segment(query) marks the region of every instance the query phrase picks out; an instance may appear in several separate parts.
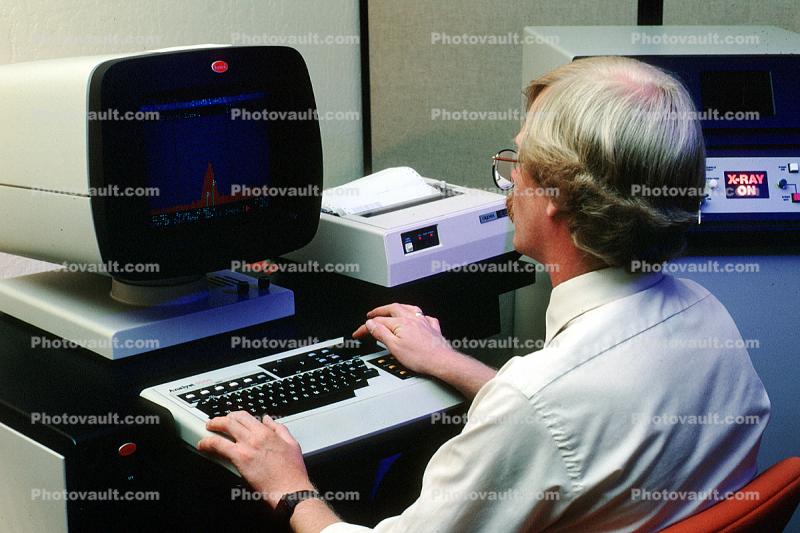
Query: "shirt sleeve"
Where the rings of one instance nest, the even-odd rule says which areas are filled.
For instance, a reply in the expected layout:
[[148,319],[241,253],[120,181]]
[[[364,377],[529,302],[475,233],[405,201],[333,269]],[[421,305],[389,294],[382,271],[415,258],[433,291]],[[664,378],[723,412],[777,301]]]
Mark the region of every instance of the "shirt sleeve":
[[[383,520],[374,528],[375,532],[388,533],[421,531],[436,532],[469,531],[538,531],[555,522],[573,497],[572,481],[565,467],[561,453],[548,428],[525,395],[511,384],[496,376],[481,389],[469,410],[467,423],[460,434],[447,442],[435,453],[425,470],[421,493],[418,499],[400,515]],[[362,533],[373,530],[342,522],[326,527],[322,533]]]

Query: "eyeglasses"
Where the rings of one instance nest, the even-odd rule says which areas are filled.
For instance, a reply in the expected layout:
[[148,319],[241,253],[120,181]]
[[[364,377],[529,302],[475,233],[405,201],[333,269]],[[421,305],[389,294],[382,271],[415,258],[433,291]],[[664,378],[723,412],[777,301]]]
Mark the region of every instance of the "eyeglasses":
[[517,152],[512,149],[503,149],[492,157],[492,177],[495,185],[500,189],[504,191],[508,191],[514,187],[513,172],[518,166],[519,162],[517,158]]

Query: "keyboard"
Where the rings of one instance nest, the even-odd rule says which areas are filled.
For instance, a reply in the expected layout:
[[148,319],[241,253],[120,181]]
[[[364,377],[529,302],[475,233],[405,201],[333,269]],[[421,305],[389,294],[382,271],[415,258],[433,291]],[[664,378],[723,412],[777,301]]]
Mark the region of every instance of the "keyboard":
[[[258,417],[268,415],[284,423],[299,443],[306,457],[425,418],[463,402],[463,398],[450,389],[430,379],[417,375],[401,365],[388,351],[378,346],[338,338],[162,384],[143,390],[141,396],[168,409],[173,415],[179,434],[186,444],[194,448],[199,440],[210,433],[204,427],[208,419],[240,410],[246,411]],[[236,474],[231,464],[214,459]]]
[[280,418],[355,397],[355,390],[369,385],[368,379],[379,376],[378,369],[369,367],[353,350],[340,345],[299,354],[260,365],[265,370],[225,383],[221,383],[191,392],[180,394],[180,398],[212,418],[226,415],[232,411],[245,410],[256,416],[267,414],[273,418]]

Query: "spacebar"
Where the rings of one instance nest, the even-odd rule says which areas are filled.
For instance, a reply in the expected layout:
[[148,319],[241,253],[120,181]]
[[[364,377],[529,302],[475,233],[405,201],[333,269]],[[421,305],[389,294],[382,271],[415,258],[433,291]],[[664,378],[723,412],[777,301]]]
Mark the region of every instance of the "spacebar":
[[291,403],[285,406],[270,409],[268,413],[272,418],[277,418],[284,417],[327,405],[355,397],[355,392],[351,389],[343,389],[334,391],[316,396],[311,399]]

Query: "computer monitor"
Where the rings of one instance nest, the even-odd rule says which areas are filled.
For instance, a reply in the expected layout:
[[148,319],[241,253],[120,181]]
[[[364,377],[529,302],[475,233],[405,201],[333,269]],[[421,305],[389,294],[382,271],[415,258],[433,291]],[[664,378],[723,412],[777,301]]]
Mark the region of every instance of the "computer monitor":
[[[298,51],[284,47],[231,47],[151,55],[106,62],[94,71],[89,93],[89,111],[115,110],[139,113],[140,121],[92,121],[89,125],[89,181],[96,189],[109,186],[153,188],[159,191],[158,196],[95,198],[92,207],[102,256],[123,263],[151,261],[161,266],[161,277],[173,277],[225,268],[234,260],[255,261],[302,247],[314,236],[319,218],[321,196],[304,194],[264,194],[269,191],[295,191],[322,190],[322,160],[319,127],[313,112],[315,103],[308,72]],[[148,112],[159,119],[148,120]]]
[[[0,251],[81,267],[86,271],[41,274],[5,281],[0,288],[0,309],[67,338],[92,337],[83,327],[78,334],[58,329],[57,320],[39,318],[48,306],[40,297],[65,304],[71,313],[87,313],[88,299],[105,299],[106,311],[119,318],[127,313],[121,302],[152,308],[148,321],[192,315],[187,322],[203,323],[196,313],[215,309],[233,316],[252,314],[255,308],[234,310],[228,302],[213,302],[200,279],[204,274],[238,264],[274,257],[304,246],[314,237],[319,219],[322,183],[322,149],[313,90],[305,62],[296,50],[286,47],[255,46],[241,47],[210,45],[124,55],[59,59],[0,66],[0,160],[5,168],[0,187],[0,205],[8,222],[0,226]],[[254,319],[234,320],[228,318],[226,328],[248,326]],[[286,296],[279,315],[294,311]],[[258,321],[270,318],[266,302]],[[196,306],[177,310],[184,303]]]

